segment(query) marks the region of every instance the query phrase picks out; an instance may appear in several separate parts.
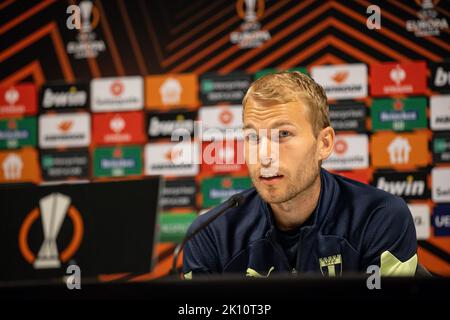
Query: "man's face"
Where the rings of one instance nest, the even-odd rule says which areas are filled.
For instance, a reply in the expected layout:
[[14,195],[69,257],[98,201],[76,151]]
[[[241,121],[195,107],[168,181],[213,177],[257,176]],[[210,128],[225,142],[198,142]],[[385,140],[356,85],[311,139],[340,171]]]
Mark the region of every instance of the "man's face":
[[317,142],[307,114],[307,107],[301,102],[292,102],[281,104],[272,104],[265,102],[259,102],[249,99],[245,107],[244,114],[245,159],[254,185],[261,196],[267,203],[282,203],[292,199],[310,187],[317,178],[320,171]]

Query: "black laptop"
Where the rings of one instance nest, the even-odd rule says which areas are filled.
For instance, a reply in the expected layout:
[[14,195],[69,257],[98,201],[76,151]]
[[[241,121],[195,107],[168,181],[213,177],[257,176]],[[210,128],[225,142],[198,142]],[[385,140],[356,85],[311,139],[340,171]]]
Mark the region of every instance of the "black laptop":
[[99,182],[45,186],[25,185],[0,187],[0,282],[53,279],[63,277],[70,273],[69,265],[80,269],[82,277],[96,277],[100,275],[123,273],[143,273],[151,271],[152,256],[156,238],[157,202],[160,187],[159,177],[133,181]]

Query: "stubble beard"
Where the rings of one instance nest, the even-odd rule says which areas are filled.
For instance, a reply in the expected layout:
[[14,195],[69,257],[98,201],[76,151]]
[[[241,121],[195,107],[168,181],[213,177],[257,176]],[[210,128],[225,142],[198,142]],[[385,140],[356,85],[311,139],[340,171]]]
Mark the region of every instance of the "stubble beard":
[[287,186],[280,188],[279,184],[274,186],[266,185],[259,181],[259,170],[256,170],[256,173],[251,174],[251,178],[256,189],[264,201],[270,204],[275,204],[279,205],[288,204],[293,200],[304,195],[306,195],[320,174],[320,168],[319,164],[310,163],[312,164],[306,168],[304,167],[297,168],[296,172],[293,178],[284,175],[282,183]]

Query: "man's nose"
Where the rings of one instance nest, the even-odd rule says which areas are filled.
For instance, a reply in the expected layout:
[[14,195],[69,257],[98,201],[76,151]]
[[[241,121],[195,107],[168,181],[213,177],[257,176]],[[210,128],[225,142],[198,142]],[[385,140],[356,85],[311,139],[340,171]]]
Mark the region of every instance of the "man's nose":
[[263,167],[269,167],[276,160],[277,156],[276,147],[275,143],[271,140],[269,140],[266,136],[262,136],[261,139],[259,146],[259,158],[260,162]]

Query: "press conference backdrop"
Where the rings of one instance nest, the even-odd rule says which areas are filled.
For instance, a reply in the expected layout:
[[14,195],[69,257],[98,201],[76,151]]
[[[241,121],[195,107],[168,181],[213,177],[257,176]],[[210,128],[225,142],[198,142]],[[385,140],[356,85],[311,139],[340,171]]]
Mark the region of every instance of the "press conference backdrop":
[[[4,1],[0,3],[0,183],[76,181],[140,180],[147,176],[162,175],[167,179],[160,198],[160,237],[156,252],[157,264],[152,272],[137,276],[122,274],[99,275],[99,280],[123,279],[140,280],[161,277],[168,272],[174,247],[199,212],[218,204],[231,195],[252,186],[242,161],[241,100],[251,82],[264,74],[278,70],[294,69],[309,74],[324,87],[329,98],[331,121],[337,133],[335,151],[324,164],[327,169],[372,185],[402,197],[408,202],[416,224],[420,262],[434,274],[450,276],[450,28],[450,5],[446,0],[370,1],[262,1],[188,0],[165,1]],[[171,141],[171,132],[180,127],[195,142],[194,146]],[[231,132],[232,139],[208,141],[210,128]],[[194,158],[201,154],[200,164],[184,163],[179,159]],[[10,253],[20,239],[17,233],[9,239]],[[370,4],[377,4],[381,10],[378,18],[376,8],[367,13]],[[202,120],[202,130],[194,130],[194,120]],[[206,154],[222,161],[204,162]],[[108,216],[97,217],[108,225]],[[66,236],[59,234],[57,241],[64,241]]]

